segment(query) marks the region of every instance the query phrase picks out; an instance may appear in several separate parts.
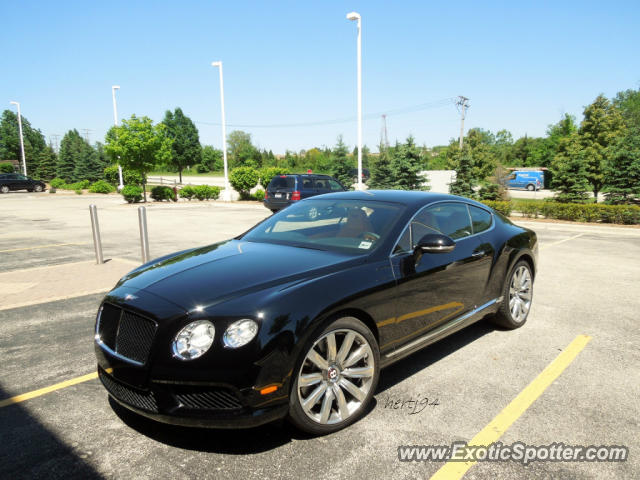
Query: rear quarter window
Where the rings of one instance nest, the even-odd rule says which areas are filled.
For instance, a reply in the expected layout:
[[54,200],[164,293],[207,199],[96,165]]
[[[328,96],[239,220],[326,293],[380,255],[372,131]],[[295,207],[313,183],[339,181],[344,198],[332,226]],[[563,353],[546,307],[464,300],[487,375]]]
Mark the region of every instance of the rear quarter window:
[[295,187],[295,177],[289,176],[281,177],[283,176],[277,176],[272,179],[268,186],[268,190],[284,189],[293,190]]

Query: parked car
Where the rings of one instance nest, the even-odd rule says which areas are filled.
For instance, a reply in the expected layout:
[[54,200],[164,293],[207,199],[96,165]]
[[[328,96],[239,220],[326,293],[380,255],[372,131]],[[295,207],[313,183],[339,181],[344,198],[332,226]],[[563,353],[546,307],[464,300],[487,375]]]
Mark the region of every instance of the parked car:
[[22,174],[16,173],[5,173],[0,175],[0,193],[8,193],[11,191],[22,190],[26,190],[30,192],[41,192],[45,190],[46,186],[44,182],[37,180],[35,180]]
[[347,190],[339,181],[327,175],[309,174],[288,174],[274,177],[267,187],[263,202],[266,208],[270,209],[274,213],[300,200],[322,194]]
[[506,187],[513,189],[525,189],[531,191],[537,191],[544,187],[544,172],[540,171],[515,171],[506,178]]
[[297,427],[313,434],[326,434],[347,426],[364,414],[375,392],[382,368],[485,317],[510,330],[524,325],[530,312],[538,251],[537,234],[515,224],[484,205],[462,197],[415,191],[350,191],[305,199],[267,218],[246,233],[228,241],[167,255],[137,268],[121,279],[100,305],[95,328],[95,347],[99,377],[112,398],[128,409],[161,422],[183,425],[234,428],[255,426],[286,417]]
[[[369,180],[370,176],[370,172],[368,169],[364,168],[362,170],[362,180],[363,182],[367,182]],[[350,175],[351,175],[353,179],[353,183],[357,183],[358,181],[358,170],[357,168],[350,170]]]

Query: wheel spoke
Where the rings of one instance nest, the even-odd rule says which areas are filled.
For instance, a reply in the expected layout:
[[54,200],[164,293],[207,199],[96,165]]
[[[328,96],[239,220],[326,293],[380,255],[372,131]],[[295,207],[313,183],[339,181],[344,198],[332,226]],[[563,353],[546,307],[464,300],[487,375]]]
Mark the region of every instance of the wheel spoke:
[[352,332],[348,332],[344,339],[341,346],[336,358],[336,362],[341,365],[344,361],[352,346],[356,335]]
[[366,397],[366,393],[359,388],[350,381],[344,378],[341,378],[338,384],[352,395],[359,401],[362,402]]
[[519,297],[524,300],[529,301],[531,300],[531,293],[528,291],[527,291],[519,294]]
[[336,355],[336,342],[335,335],[334,333],[330,333],[326,338],[327,350],[327,359],[329,363],[331,363],[335,361]]
[[318,352],[313,349],[311,349],[306,358],[316,365],[319,369],[324,370],[328,369],[328,364],[327,360],[322,357]]
[[322,382],[323,378],[322,374],[318,372],[313,373],[300,375],[298,383],[299,387],[305,387],[313,385]]
[[361,345],[360,347],[351,354],[343,364],[344,368],[347,368],[353,365],[366,356],[368,352],[368,350],[365,345]]
[[352,368],[348,368],[342,371],[342,375],[347,377],[354,378],[369,378],[373,376],[374,370],[373,366],[365,366],[367,367]]
[[327,423],[330,416],[331,411],[333,403],[334,396],[333,389],[329,388],[326,392],[324,396],[321,408],[321,412],[320,423],[325,424]]
[[337,400],[338,408],[338,413],[341,420],[345,420],[349,415],[348,406],[344,394],[341,389],[338,385],[334,384],[333,387],[333,391]]
[[514,298],[514,304],[511,309],[511,314],[513,318],[517,320],[518,316],[517,313],[519,309],[519,300],[516,298]]
[[303,408],[308,411],[315,405],[326,391],[328,386],[324,383],[317,386],[312,393],[303,401]]

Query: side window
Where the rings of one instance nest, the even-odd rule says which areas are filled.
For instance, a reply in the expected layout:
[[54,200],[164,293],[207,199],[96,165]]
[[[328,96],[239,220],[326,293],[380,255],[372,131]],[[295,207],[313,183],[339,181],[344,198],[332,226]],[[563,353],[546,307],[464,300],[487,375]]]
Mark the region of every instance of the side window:
[[447,235],[453,239],[458,239],[463,238],[472,234],[472,228],[466,204],[460,203],[440,203],[428,209],[433,214],[441,233]]
[[329,185],[330,190],[333,191],[343,191],[343,187],[337,182],[335,180],[329,179],[327,181]]
[[473,231],[474,234],[482,232],[490,228],[492,223],[492,218],[491,214],[487,211],[483,209],[473,206],[469,206],[469,209],[472,221]]
[[392,253],[395,254],[403,253],[407,253],[411,251],[410,237],[409,228],[406,228],[403,233],[395,247]]

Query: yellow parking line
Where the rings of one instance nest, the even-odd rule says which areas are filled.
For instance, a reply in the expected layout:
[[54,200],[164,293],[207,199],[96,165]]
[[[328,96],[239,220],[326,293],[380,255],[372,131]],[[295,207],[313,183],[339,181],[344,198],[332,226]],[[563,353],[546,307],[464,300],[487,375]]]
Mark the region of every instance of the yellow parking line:
[[[19,395],[0,401],[0,408],[10,405],[18,403],[44,395],[52,392],[58,390],[81,383],[91,380],[96,379],[98,376],[96,372],[71,379],[46,387]],[[111,374],[111,369],[107,369],[106,371]]]
[[[591,339],[589,335],[578,335],[514,400],[513,400],[485,427],[470,441],[467,445],[482,446],[488,446],[498,440],[504,433],[563,372],[584,348]],[[450,462],[445,464],[432,476],[430,480],[456,480],[462,478],[465,474],[476,462]]]
[[49,248],[67,246],[71,246],[88,245],[85,242],[81,243],[73,243],[51,244],[32,247],[17,248],[15,249],[0,250],[0,253],[7,253],[11,252],[31,250],[36,249]]

